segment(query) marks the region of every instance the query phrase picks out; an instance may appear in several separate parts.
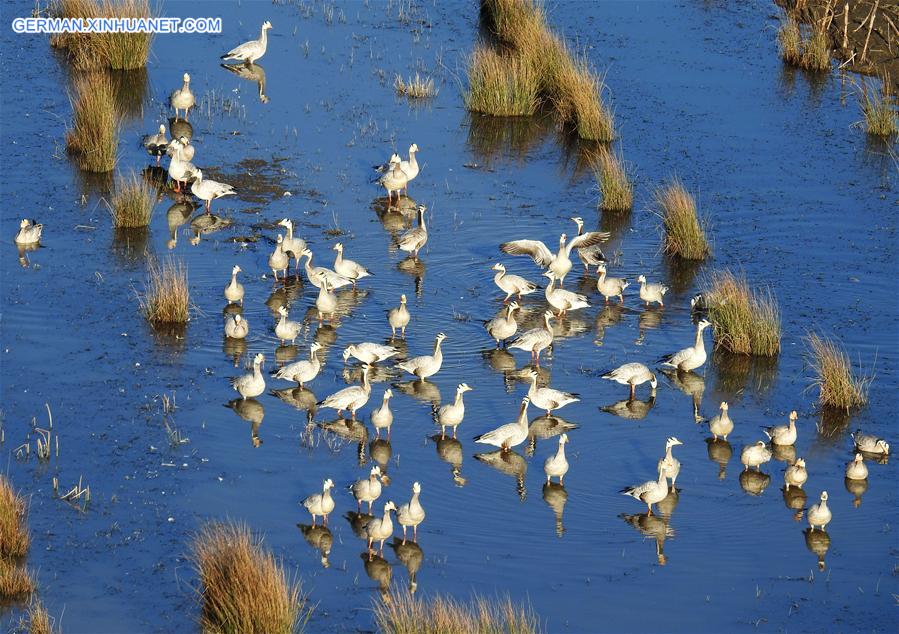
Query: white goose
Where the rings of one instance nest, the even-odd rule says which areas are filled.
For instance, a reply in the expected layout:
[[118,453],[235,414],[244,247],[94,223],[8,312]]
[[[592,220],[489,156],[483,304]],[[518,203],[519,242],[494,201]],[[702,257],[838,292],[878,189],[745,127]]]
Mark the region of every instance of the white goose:
[[788,425],[771,426],[763,428],[764,433],[767,435],[774,445],[784,446],[793,445],[797,438],[797,433],[796,422],[798,415],[795,410],[790,412]]
[[319,292],[315,304],[319,314],[319,322],[325,320],[325,315],[329,315],[329,319],[333,321],[336,312],[338,307],[338,300],[336,296],[331,290],[330,286],[326,278],[323,284],[319,288]]
[[175,183],[175,191],[181,193],[181,183],[187,183],[193,176],[198,168],[186,158],[183,151],[184,147],[179,141],[173,140],[168,147],[167,152],[171,158],[168,170],[168,175]]
[[796,487],[801,489],[803,485],[808,479],[808,474],[805,462],[803,458],[797,458],[785,471],[784,476],[785,488],[789,490],[791,486]]
[[338,242],[332,247],[337,253],[334,264],[334,271],[338,274],[346,278],[351,280],[354,287],[359,279],[373,275],[369,270],[356,262],[343,257],[343,244]]
[[300,388],[303,388],[305,383],[311,382],[319,373],[321,368],[321,364],[316,353],[322,348],[321,344],[314,342],[310,348],[310,355],[308,360],[303,360],[292,363],[281,368],[274,374],[274,378],[293,381],[299,384]]
[[211,205],[213,200],[226,196],[232,195],[236,195],[234,188],[229,184],[207,179],[204,180],[202,170],[198,169],[193,173],[195,179],[191,187],[191,192],[205,203],[206,212],[211,212]]
[[249,325],[247,321],[239,314],[235,315],[227,315],[225,323],[224,330],[226,337],[233,339],[244,339],[248,335]]
[[295,260],[295,269],[298,273],[302,251],[307,248],[305,240],[294,236],[294,224],[289,218],[284,218],[277,224],[286,228],[286,234],[282,248],[289,256]]
[[411,318],[410,314],[407,307],[407,299],[405,293],[400,296],[400,306],[388,310],[388,322],[392,331],[391,340],[395,337],[397,328],[401,328],[401,336],[405,340],[405,332]]
[[380,467],[374,466],[370,471],[370,475],[351,484],[348,488],[357,502],[357,510],[361,513],[362,504],[367,502],[369,505],[369,514],[371,511],[373,503],[382,493],[381,474]]
[[564,285],[564,279],[572,267],[570,253],[572,249],[596,245],[608,239],[610,234],[606,232],[587,232],[574,238],[566,244],[567,236],[563,233],[560,237],[558,251],[554,255],[542,241],[532,240],[517,240],[504,243],[500,245],[500,250],[505,253],[513,255],[528,255],[538,265],[553,272],[560,281],[560,285]]
[[819,526],[820,530],[824,531],[826,526],[832,520],[832,513],[827,505],[828,493],[824,490],[820,496],[820,503],[810,506],[807,512],[807,519],[813,532]]
[[547,415],[551,415],[553,410],[560,409],[569,404],[579,401],[578,395],[573,393],[569,393],[547,387],[537,387],[538,373],[534,370],[530,370],[527,375],[530,379],[530,386],[527,394],[530,400],[536,407],[546,410]]
[[865,480],[868,476],[868,470],[864,462],[863,455],[860,453],[856,453],[854,460],[847,464],[845,472],[845,478],[852,480]]
[[672,449],[675,446],[684,444],[675,437],[669,437],[666,442],[666,452],[663,458],[660,459],[658,466],[671,481],[671,489],[675,490],[675,483],[680,470],[680,461],[673,456]]
[[690,371],[702,366],[705,363],[707,356],[704,345],[703,336],[703,331],[712,324],[707,320],[703,319],[697,325],[694,345],[683,349],[673,354],[664,357],[660,360],[663,367],[669,367],[684,371]]
[[183,79],[183,83],[181,88],[177,89],[171,94],[170,99],[171,106],[175,109],[175,120],[177,121],[179,117],[179,111],[184,110],[185,116],[185,120],[188,120],[188,112],[196,103],[195,97],[190,88],[190,75],[184,72]]
[[546,482],[550,485],[552,477],[558,477],[560,486],[563,484],[563,480],[569,469],[569,464],[566,458],[565,451],[565,446],[569,441],[567,433],[562,433],[559,438],[557,453],[547,458],[544,463],[544,471],[547,478]]
[[524,397],[522,400],[517,420],[475,437],[474,440],[479,443],[492,445],[500,448],[504,451],[508,451],[512,448],[524,442],[527,438],[529,429],[527,412],[529,403],[529,397]]
[[278,311],[280,317],[275,327],[275,334],[283,345],[288,341],[294,344],[302,329],[302,324],[288,319],[288,309],[284,306],[279,306]]
[[399,523],[403,528],[403,544],[406,540],[407,528],[411,526],[413,529],[413,541],[417,543],[417,526],[423,522],[426,516],[425,511],[420,503],[420,499],[421,487],[419,482],[414,482],[412,489],[413,494],[409,503],[401,505],[397,512],[397,519]]
[[607,276],[607,269],[605,263],[601,262],[597,267],[597,272],[598,276],[597,283],[597,289],[604,298],[607,305],[610,297],[618,297],[621,304],[623,304],[623,291],[630,285],[627,279]]
[[323,284],[324,280],[327,280],[329,287],[333,290],[352,284],[352,281],[330,269],[323,267],[315,267],[312,265],[313,257],[312,251],[308,247],[300,253],[306,258],[305,269],[308,279],[315,287],[320,288]]
[[242,270],[239,265],[235,265],[232,269],[232,274],[230,283],[224,288],[224,297],[231,303],[239,303],[243,306],[244,290],[244,286],[237,281],[237,274]]
[[424,205],[417,206],[418,225],[400,236],[397,243],[400,250],[411,253],[417,260],[420,249],[424,247],[428,240],[428,233],[425,221],[425,213],[427,209]]
[[637,362],[630,362],[622,365],[602,375],[601,378],[614,381],[621,384],[629,385],[630,389],[630,400],[635,399],[635,391],[636,387],[648,381],[651,387],[651,394],[654,395],[657,387],[657,379],[655,375],[648,367],[641,363]]
[[302,504],[310,514],[312,516],[313,526],[316,524],[317,516],[322,515],[324,525],[327,525],[329,514],[335,509],[335,503],[330,492],[334,485],[332,479],[326,479],[323,483],[322,492],[311,495],[303,500]]
[[622,494],[627,495],[643,502],[647,505],[648,511],[647,515],[652,515],[652,505],[662,501],[667,497],[669,491],[665,474],[665,470],[659,464],[658,473],[658,479],[645,482],[639,485],[621,490]]
[[184,135],[180,135],[180,136],[171,140],[164,153],[169,154],[169,148],[176,148],[180,150],[180,156],[182,160],[188,161],[192,161],[195,155],[195,146],[190,143],[190,139]]
[[397,364],[397,367],[421,379],[432,376],[440,370],[443,360],[441,345],[447,336],[443,332],[436,334],[433,352],[431,355],[425,355],[413,358]]
[[485,323],[485,327],[489,335],[496,341],[497,345],[514,336],[518,330],[518,326],[517,322],[514,318],[513,313],[520,308],[519,304],[514,301],[507,306],[505,315],[495,317]]
[[436,421],[441,427],[441,438],[445,438],[445,433],[446,427],[451,427],[453,431],[453,438],[456,438],[457,427],[461,424],[464,418],[465,408],[463,398],[464,393],[473,389],[465,383],[462,383],[457,386],[456,394],[454,402],[440,406],[436,411]]
[[258,352],[254,358],[252,372],[231,379],[231,384],[234,390],[240,394],[243,400],[258,396],[264,392],[265,388],[265,381],[260,369],[264,359],[264,355]]
[[287,270],[289,266],[289,257],[283,249],[283,236],[278,233],[275,249],[268,259],[268,263],[273,273],[276,282],[278,279],[278,271],[282,271],[284,279],[286,280],[287,274]]
[[241,61],[247,64],[252,64],[257,60],[263,57],[267,48],[267,31],[272,28],[271,22],[265,21],[262,25],[259,39],[246,42],[234,48],[224,55],[219,58],[227,61],[234,60]]
[[385,540],[392,537],[394,529],[390,513],[396,510],[396,506],[392,501],[388,501],[384,506],[384,513],[382,518],[372,518],[365,526],[365,532],[368,540],[369,560],[371,560],[374,552],[372,548],[374,541],[379,541],[379,556],[383,554],[383,545]]
[[728,402],[722,402],[720,406],[720,412],[709,421],[710,432],[713,434],[714,439],[716,442],[721,435],[726,442],[728,436],[733,430],[734,424],[728,413],[729,407]]
[[885,440],[876,436],[868,434],[863,434],[859,429],[851,434],[856,450],[872,454],[888,455],[890,450],[889,443]]
[[40,241],[43,227],[43,225],[37,223],[33,220],[26,219],[22,219],[20,223],[20,228],[15,237],[15,243],[18,245],[29,245],[36,244]]
[[388,208],[393,200],[393,194],[395,191],[398,203],[402,192],[407,187],[409,179],[407,174],[402,170],[400,162],[394,162],[385,174],[379,178],[378,183],[384,187],[388,194]]
[[337,410],[338,416],[341,416],[344,410],[350,410],[353,419],[355,422],[357,410],[365,406],[370,397],[371,391],[371,386],[369,382],[369,376],[370,366],[364,365],[362,370],[362,383],[359,387],[354,385],[343,389],[329,396],[318,404],[319,406]]
[[408,183],[415,179],[419,173],[419,167],[416,155],[419,150],[417,144],[413,143],[408,149],[409,159],[404,161],[400,161],[400,167],[407,177],[406,185],[404,188],[404,193],[408,194]]
[[664,308],[664,303],[663,298],[669,289],[668,287],[660,283],[647,283],[645,275],[638,275],[637,281],[640,285],[639,297],[648,306],[652,303],[657,303]]
[[376,431],[377,438],[380,438],[380,433],[381,429],[387,429],[387,438],[389,442],[394,417],[389,405],[389,401],[393,396],[392,390],[388,388],[384,392],[381,406],[372,410],[370,417],[372,424]]
[[511,343],[509,347],[530,351],[532,360],[536,360],[536,363],[539,367],[540,355],[542,351],[552,345],[553,341],[554,335],[550,321],[553,317],[553,313],[547,310],[544,314],[544,322],[542,326],[526,331]]
[[514,274],[507,274],[505,266],[501,263],[497,263],[491,268],[497,272],[494,278],[495,284],[507,295],[503,302],[508,302],[512,295],[517,295],[520,300],[522,296],[535,292],[538,286],[522,277]]
[[760,470],[760,465],[769,462],[773,454],[763,441],[757,441],[757,443],[743,447],[741,454],[741,461],[744,466],[744,470],[748,470],[751,467],[756,467],[757,470]]
[[[605,261],[605,257],[599,245],[595,245],[587,247],[582,247],[577,249],[578,256],[585,268],[585,272],[588,272],[590,266],[596,266]],[[576,224],[578,228],[578,236],[583,235],[583,227],[584,223],[582,218],[578,217],[573,217],[572,219]]]
[[351,344],[344,350],[343,355],[344,361],[348,361],[350,356],[364,363],[373,364],[383,361],[392,357],[400,352],[396,347],[370,342],[364,342],[359,344]]
[[552,271],[546,271],[543,276],[548,277],[550,281],[545,290],[545,298],[550,305],[558,310],[558,317],[562,317],[567,311],[572,310],[589,307],[586,296],[579,294],[560,288],[554,288],[556,277]]
[[161,157],[166,154],[169,142],[167,137],[165,124],[160,124],[158,133],[145,136],[143,140],[143,145],[149,155],[156,158],[156,164],[160,166]]

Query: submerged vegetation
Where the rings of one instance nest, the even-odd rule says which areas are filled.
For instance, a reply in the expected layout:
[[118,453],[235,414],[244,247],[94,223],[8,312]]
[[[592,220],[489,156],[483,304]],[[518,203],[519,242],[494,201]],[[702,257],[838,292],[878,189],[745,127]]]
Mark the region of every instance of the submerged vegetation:
[[626,167],[622,158],[603,146],[599,151],[593,161],[595,177],[601,194],[600,207],[603,211],[618,212],[629,211],[633,203],[633,187]]
[[82,170],[90,172],[109,172],[115,167],[118,145],[119,119],[116,109],[114,87],[108,73],[86,73],[75,80],[72,100],[73,116],[73,124],[66,136],[66,148],[73,155]]
[[205,526],[196,537],[193,546],[193,556],[198,575],[202,583],[202,607],[201,626],[203,631],[230,633],[254,632],[276,634],[288,634],[302,629],[311,611],[298,583],[290,583],[281,564],[273,555],[262,548],[260,539],[254,538],[247,526],[233,523],[212,523]]
[[165,261],[161,266],[157,263],[151,263],[149,267],[145,293],[140,299],[141,307],[144,314],[149,322],[159,324],[174,324],[185,323],[189,320],[190,298],[187,270],[182,262],[176,262],[170,259]]
[[899,132],[899,111],[895,102],[895,97],[892,92],[890,78],[886,76],[882,78],[880,90],[876,90],[867,84],[863,78],[860,83],[859,92],[860,105],[864,118],[865,126],[868,134],[884,137],[888,137]]
[[780,353],[781,324],[778,306],[771,292],[752,291],[744,278],[735,276],[730,270],[713,274],[707,287],[703,293],[707,300],[708,313],[714,328],[716,346],[733,353],[769,357]]
[[111,200],[110,210],[115,228],[135,228],[148,226],[153,213],[155,201],[155,191],[148,182],[132,171],[129,176],[116,178],[115,190]]
[[[80,33],[78,34],[56,34],[51,39],[51,45],[61,49],[65,49],[74,67],[83,70],[109,69],[118,70],[127,70],[141,68],[146,66],[153,34],[145,33]],[[55,0],[51,6],[51,13],[54,17],[67,18],[148,18],[152,16],[148,0]]]
[[822,405],[847,410],[851,408],[865,405],[868,400],[868,390],[872,377],[854,373],[847,354],[841,345],[834,340],[810,332],[806,340],[809,351],[809,364],[814,374],[812,385],[819,389],[819,401]]
[[24,566],[19,564],[19,560],[26,555],[30,545],[30,537],[26,522],[27,507],[24,498],[17,494],[8,478],[4,475],[0,475],[0,598],[21,598],[34,591],[35,583],[30,573]]
[[421,77],[417,72],[414,77],[410,77],[405,81],[401,75],[397,74],[394,81],[394,88],[397,94],[412,99],[422,99],[436,97],[437,91],[433,78],[429,77]]
[[694,198],[676,177],[671,183],[656,190],[655,199],[661,211],[664,231],[663,247],[666,254],[680,257],[687,260],[702,260],[711,255],[711,248],[708,242],[703,225],[698,216]]

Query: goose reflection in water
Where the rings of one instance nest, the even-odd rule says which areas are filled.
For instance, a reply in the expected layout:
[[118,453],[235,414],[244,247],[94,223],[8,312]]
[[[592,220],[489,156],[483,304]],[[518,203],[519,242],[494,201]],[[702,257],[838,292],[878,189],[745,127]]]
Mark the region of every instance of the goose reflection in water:
[[307,412],[307,418],[310,422],[317,411],[318,397],[308,388],[302,388],[298,387],[287,388],[276,390],[271,390],[269,394],[278,398],[283,402],[292,407],[298,410]]
[[438,457],[451,466],[452,477],[455,484],[460,487],[465,485],[467,481],[461,474],[461,468],[464,456],[462,443],[457,439],[436,434],[429,438],[434,442]]
[[868,479],[856,479],[844,478],[844,484],[847,491],[854,496],[853,504],[854,508],[859,508],[862,501],[862,497],[868,488]]
[[425,262],[411,255],[397,263],[397,270],[414,278],[414,287],[416,296],[421,298],[423,291],[423,281],[426,271],[426,266]]
[[534,455],[537,445],[537,440],[544,440],[549,439],[578,428],[578,424],[570,422],[558,416],[545,414],[532,420],[529,425],[527,444],[525,451],[526,456],[531,457]]
[[663,313],[663,309],[656,307],[649,307],[640,312],[638,323],[638,337],[635,341],[635,345],[642,345],[645,340],[646,330],[657,329],[660,327]]
[[771,476],[760,471],[756,471],[749,469],[745,469],[740,473],[739,480],[741,488],[749,495],[760,496],[771,482]]
[[263,441],[258,434],[265,414],[264,407],[256,399],[252,398],[241,399],[241,397],[228,402],[225,406],[231,409],[241,418],[251,424],[251,442],[254,447],[260,447]]
[[390,546],[394,551],[397,559],[406,569],[409,576],[409,590],[410,594],[414,594],[418,588],[416,579],[417,573],[421,567],[424,559],[424,554],[420,546],[411,540],[404,543],[402,539],[398,537],[394,537]]
[[382,555],[378,554],[369,554],[369,552],[362,552],[359,557],[363,560],[364,569],[367,576],[378,585],[378,589],[382,596],[386,597],[389,596],[390,585],[392,578],[392,567]]
[[731,445],[727,440],[710,438],[706,438],[705,441],[707,445],[707,451],[709,459],[719,465],[718,480],[724,480],[726,476],[726,467],[733,454],[733,449]]
[[287,309],[301,297],[303,287],[301,278],[292,277],[287,279],[270,294],[265,303],[276,320],[279,316],[279,309],[283,307]]
[[190,221],[190,228],[193,235],[190,241],[191,245],[195,246],[199,244],[202,236],[211,233],[220,231],[233,224],[233,220],[218,216],[211,213],[204,212],[197,215]]
[[667,562],[667,558],[664,552],[664,543],[668,538],[672,538],[676,535],[674,529],[670,527],[668,519],[662,517],[658,515],[650,515],[646,513],[640,514],[622,514],[618,516],[629,524],[644,536],[655,540],[658,564],[665,566]]
[[433,406],[439,406],[442,401],[440,391],[437,385],[428,379],[417,379],[409,381],[393,383],[392,387],[404,394],[423,402],[429,403]]
[[568,493],[564,486],[559,483],[548,482],[543,484],[542,493],[543,499],[555,515],[555,530],[557,537],[561,538],[565,534],[565,529],[563,523],[563,514],[565,505],[568,500]]
[[278,346],[275,350],[274,356],[277,368],[293,361],[297,356],[299,352],[299,348],[294,344],[283,344]]
[[527,462],[525,458],[513,450],[505,450],[499,449],[495,451],[487,453],[475,454],[474,458],[492,467],[498,471],[516,478],[517,486],[517,492],[522,503],[526,498],[525,476],[527,471]]
[[221,67],[243,79],[257,84],[259,100],[264,104],[269,103],[269,97],[265,94],[266,88],[266,73],[264,69],[261,65],[254,63],[242,63],[240,64],[220,64]]
[[627,309],[619,304],[607,304],[600,310],[595,319],[594,324],[595,335],[594,340],[594,344],[602,347],[606,329],[619,323]]
[[826,567],[825,561],[825,557],[830,547],[831,540],[827,532],[823,530],[814,530],[810,528],[804,529],[805,544],[809,551],[816,555],[819,570],[823,571]]
[[382,481],[385,485],[389,485],[390,477],[386,470],[392,457],[392,446],[389,440],[378,438],[374,438],[369,445],[369,454],[372,461],[381,469]]
[[247,344],[246,339],[236,339],[225,336],[223,339],[223,351],[226,356],[233,361],[233,365],[235,368],[242,367],[242,360],[246,353],[247,349]]
[[332,442],[332,438],[336,438],[357,443],[357,455],[359,465],[365,465],[367,461],[366,454],[368,439],[368,430],[366,426],[363,422],[341,417],[331,421],[317,423],[318,427],[331,436],[325,436],[325,443],[334,451],[339,451],[340,445]]
[[621,400],[609,405],[605,406],[599,408],[600,410],[625,419],[632,420],[640,420],[646,417],[655,405],[656,399],[656,395],[651,395],[646,401],[635,399]]
[[322,567],[326,569],[330,567],[329,557],[333,543],[333,536],[330,530],[327,526],[315,525],[297,524],[306,542],[320,553]]
[[704,419],[700,414],[700,407],[705,388],[705,381],[704,377],[692,371],[688,371],[669,369],[662,369],[661,372],[670,380],[671,384],[685,394],[691,397],[693,406],[693,416],[695,422],[700,422]]
[[795,511],[793,519],[800,522],[803,516],[803,512],[806,507],[807,495],[803,489],[795,486],[788,487],[782,487],[783,499],[786,507],[791,510]]

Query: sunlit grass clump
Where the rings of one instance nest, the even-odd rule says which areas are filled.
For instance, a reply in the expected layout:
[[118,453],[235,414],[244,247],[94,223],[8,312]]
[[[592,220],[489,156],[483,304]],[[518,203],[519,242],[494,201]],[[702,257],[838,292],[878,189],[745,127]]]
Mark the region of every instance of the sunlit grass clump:
[[633,198],[633,187],[626,167],[621,157],[606,148],[601,148],[594,159],[594,170],[597,183],[601,195],[600,208],[605,211],[616,212],[628,211],[632,208]]
[[54,634],[53,624],[49,613],[40,601],[34,601],[29,607],[27,612],[28,628],[28,634]]
[[674,179],[671,183],[655,191],[656,201],[661,211],[664,231],[663,248],[668,255],[680,257],[689,260],[702,260],[711,254],[711,248],[708,242],[703,225],[698,216],[694,198],[684,187],[678,179]]
[[601,94],[604,85],[602,79],[591,70],[585,58],[572,54],[561,40],[555,37],[550,37],[544,52],[548,59],[557,61],[555,68],[551,69],[554,80],[550,89],[551,101],[563,122],[575,130],[580,138],[607,143],[613,141],[615,137],[614,116],[602,101]]
[[35,584],[30,572],[16,561],[26,555],[30,545],[30,536],[26,523],[27,504],[24,498],[17,494],[8,478],[4,475],[0,475],[0,598],[20,598],[33,592]]
[[826,71],[830,69],[831,58],[830,39],[828,34],[823,25],[816,24],[812,26],[809,37],[803,41],[801,65],[805,69],[818,72]]
[[797,67],[801,65],[802,55],[802,35],[798,21],[792,16],[787,15],[782,19],[778,32],[778,41],[781,57],[786,63]]
[[708,286],[703,292],[707,302],[709,318],[713,323],[715,346],[733,353],[769,357],[780,353],[781,323],[778,307],[775,299],[771,293],[751,290],[744,278],[736,276],[729,271],[714,273]]
[[149,322],[157,324],[183,324],[189,320],[190,298],[187,270],[183,263],[172,260],[166,260],[161,266],[157,263],[150,263],[149,268],[145,293],[140,299],[142,311]]
[[202,584],[202,607],[201,626],[204,632],[289,634],[302,628],[308,616],[305,597],[301,592],[299,584],[289,582],[282,566],[273,555],[262,548],[260,539],[255,539],[246,525],[213,523],[205,526],[196,537],[193,546],[194,561]]
[[517,55],[498,52],[487,46],[479,45],[471,54],[468,73],[469,85],[465,99],[466,107],[471,111],[498,116],[526,116],[535,114],[538,106],[538,77],[532,65]]
[[465,603],[438,594],[428,599],[419,599],[404,590],[393,590],[385,601],[375,603],[374,608],[376,623],[381,632],[393,634],[451,634],[462,633],[495,634],[532,634],[540,631],[540,622],[530,606],[516,606],[509,598],[493,600],[477,597],[473,601]]
[[410,77],[406,81],[401,75],[397,74],[394,83],[394,88],[397,94],[412,99],[423,99],[435,97],[437,92],[433,78],[429,77],[421,77],[417,72],[414,77]]
[[[54,35],[51,39],[52,45],[66,50],[74,67],[83,70],[105,69],[126,70],[141,68],[146,66],[153,34],[145,33],[75,33]],[[68,18],[149,18],[152,14],[148,0],[56,0],[50,10],[55,17]]]
[[868,134],[884,137],[888,137],[899,132],[899,114],[891,88],[891,79],[887,76],[882,79],[880,91],[873,89],[862,80],[859,92],[860,96],[860,104]]
[[868,387],[873,377],[855,374],[847,354],[839,343],[831,339],[810,332],[807,338],[809,353],[809,363],[814,373],[813,385],[819,388],[819,401],[822,405],[847,410],[853,407],[866,405],[868,398]]
[[145,227],[149,225],[153,213],[155,202],[155,191],[147,181],[132,172],[129,176],[117,178],[114,192],[111,199],[110,210],[115,228],[132,228]]
[[801,25],[794,15],[787,14],[781,21],[777,36],[780,55],[784,62],[792,66],[818,72],[830,70],[831,57],[830,38],[823,23],[818,22],[810,26],[807,36],[803,34]]
[[81,170],[91,172],[109,172],[115,167],[118,145],[119,120],[116,109],[114,87],[108,75],[104,73],[90,73],[78,77],[74,84],[74,94],[72,99],[73,123],[66,136],[66,149],[74,156]]

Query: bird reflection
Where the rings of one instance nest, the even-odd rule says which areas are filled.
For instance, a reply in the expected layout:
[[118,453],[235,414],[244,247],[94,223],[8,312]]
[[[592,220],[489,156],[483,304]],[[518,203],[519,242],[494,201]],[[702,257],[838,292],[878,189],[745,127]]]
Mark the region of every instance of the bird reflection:
[[730,443],[723,439],[715,439],[710,437],[705,439],[709,459],[719,465],[718,480],[724,480],[726,476],[726,467],[733,454],[733,449]]
[[514,386],[511,382],[507,380],[506,373],[515,370],[517,366],[515,358],[511,353],[504,349],[495,348],[482,350],[481,354],[489,368],[493,371],[504,374],[504,384],[507,392],[512,392]]
[[[393,368],[387,365],[371,365],[368,374],[368,379],[371,384],[380,383],[389,381],[395,378],[397,373]],[[357,384],[361,383],[363,368],[361,365],[347,365],[342,368],[342,377],[348,385]]]
[[272,313],[272,317],[279,318],[279,309],[282,307],[289,309],[292,304],[302,295],[302,279],[294,277],[285,280],[284,284],[276,288],[269,296],[265,303]]
[[333,544],[333,536],[328,526],[299,524],[298,527],[307,543],[315,549],[319,551],[321,558],[321,565],[326,569],[330,567],[330,563],[328,558]]
[[225,406],[233,409],[238,416],[251,424],[251,442],[254,447],[259,447],[263,441],[258,435],[258,431],[263,421],[265,412],[262,404],[253,398],[242,399],[238,398],[230,401]]
[[393,549],[397,559],[406,569],[408,573],[410,582],[409,587],[410,594],[414,594],[417,588],[416,574],[421,567],[424,559],[424,555],[422,549],[417,543],[410,541],[404,543],[402,539],[394,536],[393,541],[390,545]]
[[451,470],[454,483],[458,486],[464,486],[467,481],[461,474],[461,468],[463,460],[463,448],[461,442],[455,438],[447,437],[442,437],[440,433],[430,437],[435,444],[438,457],[451,466]]
[[336,342],[338,334],[336,328],[330,325],[319,325],[313,336],[314,342],[319,344],[320,348],[318,356],[323,367],[326,363],[329,350]]
[[644,536],[655,540],[657,555],[657,560],[660,565],[666,565],[667,558],[663,551],[665,540],[675,536],[674,529],[670,527],[668,520],[658,515],[651,515],[647,513],[640,514],[622,514],[618,516],[625,521],[638,531]]
[[823,530],[814,530],[810,528],[804,529],[805,542],[807,549],[817,556],[819,570],[825,570],[825,558],[830,546],[830,538],[827,532]]
[[224,306],[222,313],[223,316],[228,316],[243,315],[243,305],[236,303],[229,303]]
[[788,487],[782,487],[783,498],[785,504],[788,509],[795,511],[793,518],[796,521],[801,521],[806,504],[807,496],[803,489],[795,486]]
[[550,369],[532,364],[528,364],[520,368],[514,368],[505,372],[504,380],[508,386],[514,386],[515,383],[531,383],[531,373],[536,371],[538,386],[545,386],[549,385],[551,377]]
[[299,350],[297,346],[292,344],[288,345],[281,344],[275,350],[274,355],[277,366],[280,367],[293,361],[297,357]]
[[631,420],[640,420],[646,417],[655,405],[656,395],[651,395],[647,401],[636,399],[621,400],[607,406],[599,407],[600,410],[614,415],[623,418]]
[[367,551],[359,554],[363,561],[365,573],[373,581],[378,584],[378,588],[383,596],[388,596],[392,575],[392,566],[388,563],[384,557],[378,554],[372,555]]
[[694,421],[699,422],[703,420],[699,412],[702,398],[705,387],[705,381],[703,377],[692,371],[686,371],[670,369],[663,369],[662,372],[671,382],[673,386],[692,398]]
[[332,421],[322,422],[318,423],[319,428],[342,439],[357,443],[357,452],[359,464],[363,465],[367,462],[366,455],[366,446],[368,442],[368,430],[364,423],[350,419],[338,418]]
[[382,476],[382,480],[385,484],[389,483],[389,475],[387,472],[387,467],[392,456],[392,447],[390,441],[384,439],[374,438],[369,445],[369,454],[372,460],[381,470]]
[[596,317],[594,323],[595,336],[594,339],[594,344],[602,347],[606,329],[619,323],[626,309],[619,304],[606,304],[599,312]]
[[778,445],[770,442],[769,447],[772,451],[772,457],[776,460],[783,462],[789,465],[796,461],[797,453],[794,445]]
[[857,509],[861,504],[863,494],[868,490],[868,480],[864,479],[860,480],[856,479],[844,478],[845,489],[854,496],[853,505]]
[[635,343],[641,346],[645,339],[646,331],[659,328],[663,314],[663,310],[659,307],[654,306],[645,309],[640,313],[638,321],[638,337]]
[[190,228],[193,234],[191,244],[195,246],[199,243],[202,235],[219,231],[231,225],[234,221],[209,213],[202,213],[195,216],[190,223]]
[[307,412],[307,420],[311,421],[317,411],[317,405],[318,399],[314,393],[307,387],[302,388],[297,386],[295,387],[269,391],[269,393],[278,398],[285,403],[298,410]]
[[672,486],[669,490],[668,495],[662,500],[656,504],[658,511],[663,518],[669,521],[673,513],[679,502],[679,496],[680,490]]
[[528,437],[528,442],[525,453],[529,457],[533,456],[536,449],[538,439],[542,440],[552,438],[561,434],[578,428],[579,425],[567,421],[557,416],[545,414],[532,420],[529,426]]
[[402,393],[424,402],[428,402],[435,406],[439,406],[441,402],[441,395],[438,386],[427,379],[419,379],[415,380],[398,383],[394,383],[391,385]]
[[266,74],[263,67],[255,63],[242,63],[238,64],[220,64],[221,67],[243,79],[257,84],[259,100],[264,104],[269,102],[269,97],[265,94],[266,86]]
[[157,200],[162,196],[168,177],[166,169],[155,165],[151,165],[144,168],[141,173],[144,182],[157,191]]
[[426,266],[423,261],[410,255],[410,256],[400,261],[397,265],[397,270],[403,273],[414,277],[414,286],[416,296],[421,297],[423,290],[423,280],[426,270]]
[[29,244],[25,245],[17,244],[18,260],[19,264],[24,268],[28,268],[30,266],[30,262],[26,254],[33,251],[35,251],[40,248],[39,242],[34,244]]
[[392,209],[392,210],[377,214],[384,228],[394,238],[390,242],[390,252],[398,250],[395,245],[397,240],[402,233],[409,229],[412,225],[411,219],[399,212]]
[[568,493],[564,486],[558,483],[550,482],[544,484],[542,490],[543,499],[553,512],[555,516],[555,530],[557,537],[561,538],[564,534],[565,530],[563,523],[563,514],[565,505],[568,499]]
[[512,450],[505,451],[500,449],[487,453],[475,454],[475,459],[485,463],[502,473],[515,477],[517,482],[517,491],[521,502],[526,499],[525,477],[527,470],[527,462],[524,457]]
[[756,496],[761,495],[770,483],[772,477],[762,472],[747,469],[740,472],[739,480],[741,488],[748,494]]
[[168,122],[170,134],[173,139],[178,139],[183,136],[187,138],[189,142],[193,137],[193,126],[188,121],[181,119],[169,118]]
[[[348,511],[344,516],[350,525],[352,531],[356,537],[366,542],[367,543],[368,537],[365,528],[369,522],[373,519],[373,515],[367,513],[354,511]],[[365,556],[367,559],[368,553],[366,550]]]
[[246,339],[236,339],[225,336],[223,338],[223,351],[225,355],[233,361],[233,366],[236,368],[242,366],[242,361],[247,349],[247,344]]

